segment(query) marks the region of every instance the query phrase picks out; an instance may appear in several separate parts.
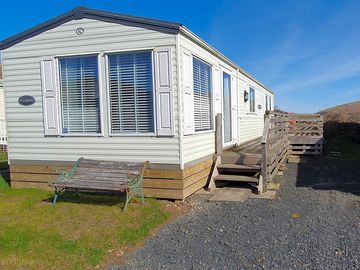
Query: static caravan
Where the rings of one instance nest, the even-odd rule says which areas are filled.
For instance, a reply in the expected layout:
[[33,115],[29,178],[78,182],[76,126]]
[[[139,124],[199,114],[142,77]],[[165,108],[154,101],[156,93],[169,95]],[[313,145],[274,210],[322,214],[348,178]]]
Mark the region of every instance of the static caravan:
[[262,136],[265,111],[274,108],[274,94],[268,88],[181,24],[96,10],[80,7],[3,41],[0,45],[2,54],[5,89],[11,183],[13,187],[47,188],[47,182],[56,177],[55,168],[68,168],[80,157],[92,159],[124,161],[149,161],[150,165],[145,174],[144,191],[146,195],[160,198],[183,199],[206,185],[214,162],[215,146],[215,116],[222,113],[222,148],[228,148]]
[[4,89],[3,82],[2,67],[0,64],[0,153],[6,153],[7,149],[7,134],[6,129],[5,114],[5,110]]

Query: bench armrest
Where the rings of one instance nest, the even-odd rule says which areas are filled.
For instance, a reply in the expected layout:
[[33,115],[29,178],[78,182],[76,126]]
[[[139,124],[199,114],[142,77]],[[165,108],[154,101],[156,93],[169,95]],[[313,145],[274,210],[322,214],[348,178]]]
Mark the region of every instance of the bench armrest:
[[58,169],[56,169],[56,173],[58,173],[58,180],[61,181],[65,181],[73,176],[76,172],[78,165],[79,165],[82,158],[79,158],[74,164],[70,170],[68,171],[62,171]]
[[127,173],[128,179],[132,180],[130,179],[132,179],[140,175],[139,174],[138,172],[129,172]]

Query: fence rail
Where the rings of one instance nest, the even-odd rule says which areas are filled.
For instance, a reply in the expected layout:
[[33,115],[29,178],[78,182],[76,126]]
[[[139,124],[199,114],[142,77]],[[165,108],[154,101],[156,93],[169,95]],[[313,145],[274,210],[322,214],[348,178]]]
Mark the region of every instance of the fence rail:
[[322,152],[323,130],[323,120],[321,115],[316,114],[312,115],[306,114],[289,114],[274,112],[266,112],[265,117],[264,128],[261,142],[262,156],[261,176],[262,178],[263,190],[267,189],[266,185],[271,181],[283,165],[288,154],[305,155],[303,154],[320,155]]
[[291,146],[291,153],[298,155],[322,155],[323,133],[323,119],[321,115],[317,114],[289,114],[288,119],[289,123],[288,136]]

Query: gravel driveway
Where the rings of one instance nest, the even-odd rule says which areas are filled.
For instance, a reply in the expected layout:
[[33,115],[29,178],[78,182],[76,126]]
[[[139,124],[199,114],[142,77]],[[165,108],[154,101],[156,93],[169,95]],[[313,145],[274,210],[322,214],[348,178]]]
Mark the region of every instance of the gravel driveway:
[[289,164],[283,176],[278,176],[277,181],[281,181],[281,188],[275,200],[249,199],[243,203],[207,203],[203,195],[193,196],[189,201],[194,204],[194,210],[174,221],[156,235],[147,240],[144,247],[128,258],[127,265],[114,267],[108,269],[360,269],[360,195],[360,162],[314,159],[305,164]]

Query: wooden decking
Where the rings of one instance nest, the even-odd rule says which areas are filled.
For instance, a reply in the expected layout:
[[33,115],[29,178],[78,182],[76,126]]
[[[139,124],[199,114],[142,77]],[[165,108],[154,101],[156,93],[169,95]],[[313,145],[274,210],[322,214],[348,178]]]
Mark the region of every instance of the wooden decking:
[[263,192],[267,190],[267,185],[272,182],[278,171],[283,169],[288,155],[320,155],[322,152],[322,119],[320,115],[309,115],[287,114],[272,112],[268,112],[265,116],[263,136],[236,146],[218,154],[215,166],[209,188],[212,189],[216,187],[218,183],[227,181],[244,183],[252,185],[256,187],[259,193]]

